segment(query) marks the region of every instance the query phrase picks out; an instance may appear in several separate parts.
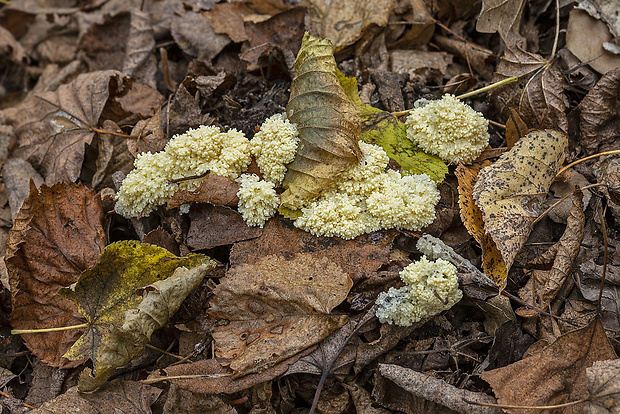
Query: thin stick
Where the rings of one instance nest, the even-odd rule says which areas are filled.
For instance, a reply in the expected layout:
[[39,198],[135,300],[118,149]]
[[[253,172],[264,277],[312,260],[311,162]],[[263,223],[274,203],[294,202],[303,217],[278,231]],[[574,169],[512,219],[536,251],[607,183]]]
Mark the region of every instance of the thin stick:
[[597,311],[599,318],[602,311],[602,300],[604,285],[606,277],[607,266],[608,250],[607,232],[604,214],[602,207],[600,213],[601,227],[604,245],[604,250],[603,265],[601,281],[599,289],[599,294],[597,307]]
[[612,151],[607,151],[588,156],[575,161],[560,169],[558,173],[557,172],[556,177],[560,175],[565,171],[570,168],[578,164],[591,159],[606,155],[620,154],[620,150],[610,150]]
[[[498,82],[494,83],[473,91],[457,96],[458,99],[462,99],[476,95],[493,89],[507,84],[512,83],[518,80],[518,78],[513,76],[502,80]],[[408,115],[413,108],[407,110],[394,112],[391,114],[397,117]]]
[[162,377],[144,380],[140,381],[144,384],[147,385],[156,383],[171,380],[185,380],[206,378],[217,379],[217,378],[230,377],[230,374],[198,374],[194,375],[182,375],[176,376]]
[[39,333],[54,332],[71,330],[76,329],[86,328],[90,325],[84,322],[84,324],[62,327],[49,328],[33,329],[22,329],[12,330],[10,334],[14,335],[22,334]]
[[[573,193],[570,193],[565,196],[546,209],[543,213],[540,214],[532,224],[533,225],[534,225],[544,218],[551,210],[564,201],[573,195]],[[583,187],[581,190],[585,190],[596,187],[604,185],[603,183],[596,183],[598,184],[594,184]]]
[[489,123],[497,127],[504,129],[506,129],[506,125],[490,120],[489,119]]
[[162,349],[149,344],[146,344],[145,347],[152,349],[166,355],[173,357],[177,359],[182,360],[184,359],[184,357],[174,354]]
[[560,9],[559,0],[555,0],[556,10],[556,25],[555,36],[550,60],[552,60],[555,56],[558,44],[560,28]]
[[[37,407],[35,407],[24,402],[22,402],[23,406],[24,406],[30,409],[37,409]],[[0,390],[0,395],[1,395],[7,398],[15,398],[1,391]]]
[[470,404],[489,407],[495,407],[503,409],[520,409],[539,410],[543,410],[559,408],[567,407],[577,405],[589,401],[587,398],[583,399],[566,403],[554,405],[538,406],[529,406],[511,405],[507,405],[487,403],[472,401],[465,399],[463,400]]
[[104,134],[108,134],[122,137],[129,138],[134,138],[131,136],[126,134],[113,131],[103,130],[95,127],[89,126],[89,128],[95,132]]

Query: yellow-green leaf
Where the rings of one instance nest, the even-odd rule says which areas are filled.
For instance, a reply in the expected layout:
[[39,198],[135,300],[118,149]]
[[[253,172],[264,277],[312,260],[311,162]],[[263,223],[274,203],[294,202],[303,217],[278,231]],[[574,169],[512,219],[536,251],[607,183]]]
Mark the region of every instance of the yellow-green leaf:
[[[106,246],[94,267],[83,272],[76,284],[60,290],[60,295],[77,303],[78,311],[87,319],[88,329],[63,356],[71,360],[81,359],[87,357],[93,361],[95,377],[91,376],[89,371],[83,373],[78,384],[82,392],[92,390],[103,384],[113,373],[115,368],[124,365],[140,354],[152,332],[166,322],[160,317],[157,324],[146,327],[138,332],[135,324],[126,326],[126,322],[132,313],[144,311],[139,307],[143,299],[136,291],[168,278],[180,267],[194,268],[205,265],[196,277],[200,277],[198,284],[206,272],[215,266],[214,262],[204,255],[192,255],[185,257],[177,257],[163,248],[135,241],[122,241]],[[181,295],[175,294],[175,302],[167,305],[167,310],[174,312],[179,307],[175,304]],[[131,345],[129,339],[138,342]]]
[[288,119],[296,124],[299,131],[300,144],[293,163],[289,163],[283,186],[286,190],[281,197],[283,207],[293,210],[299,209],[307,202],[317,197],[343,172],[362,158],[358,143],[360,132],[360,117],[356,106],[349,98],[340,84],[337,74],[337,68],[333,53],[333,46],[329,40],[317,38],[305,33],[295,64],[296,75],[292,82],[290,99],[286,109]]
[[448,171],[447,166],[439,157],[426,153],[417,147],[406,135],[406,125],[391,113],[363,104],[358,94],[357,80],[346,76],[338,71],[338,77],[346,94],[358,108],[361,119],[361,129],[360,140],[380,146],[385,150],[389,157],[398,163],[403,171],[413,174],[426,174],[436,182],[442,182]]

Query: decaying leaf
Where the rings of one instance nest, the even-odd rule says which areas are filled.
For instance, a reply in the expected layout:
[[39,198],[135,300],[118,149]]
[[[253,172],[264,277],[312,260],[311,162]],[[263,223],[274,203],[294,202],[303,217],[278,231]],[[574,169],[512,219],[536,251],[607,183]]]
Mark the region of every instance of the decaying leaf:
[[587,155],[618,148],[620,144],[620,67],[604,75],[588,93],[571,114],[571,127],[575,123],[577,138],[580,149]]
[[278,256],[266,256],[251,265],[240,265],[230,269],[215,290],[209,314],[218,321],[212,333],[215,343],[215,351],[222,364],[233,369],[233,378],[262,371],[277,364],[319,342],[347,322],[349,316],[330,314],[332,310],[345,299],[353,283],[350,277],[335,263],[327,258],[317,258],[311,254],[299,254],[290,259]]
[[469,232],[476,240],[480,245],[482,249],[482,264],[485,274],[492,280],[502,289],[506,286],[507,268],[500,252],[492,238],[487,232],[485,232],[482,213],[478,206],[475,204],[473,194],[475,184],[482,166],[478,164],[467,166],[460,164],[455,171],[459,184],[458,188],[459,196],[460,215],[463,223]]
[[385,150],[388,156],[399,164],[402,170],[414,174],[426,174],[436,182],[442,182],[448,171],[447,166],[439,157],[426,153],[417,147],[406,135],[406,125],[391,113],[363,104],[358,93],[357,80],[353,78],[348,78],[339,71],[337,73],[341,84],[345,92],[350,99],[358,108],[361,119],[361,131],[360,140],[380,146]]
[[620,359],[614,359],[616,360],[597,361],[590,367],[586,369],[586,373],[587,387],[590,394],[589,402],[586,411],[590,414],[611,414],[620,411]]
[[[587,397],[586,382],[586,369],[596,361],[615,359],[616,355],[599,320],[596,319],[585,327],[561,336],[555,342],[536,354],[504,367],[482,373],[482,378],[490,384],[500,404],[505,405],[525,405],[529,406],[552,405],[574,401]],[[517,409],[505,409],[506,412],[513,414],[525,412]]]
[[[51,187],[42,184],[39,190],[32,184],[30,195],[25,201],[16,219],[7,244],[6,263],[11,288],[12,302],[11,325],[16,329],[48,328],[75,325],[84,323],[74,303],[56,294],[59,288],[68,286],[77,281],[81,273],[94,265],[105,244],[105,234],[103,228],[103,214],[100,197],[83,185],[67,184],[57,184]],[[80,358],[74,361],[68,361],[62,357],[79,336],[81,331],[71,331],[28,334],[22,335],[29,349],[44,362],[55,367],[73,367],[81,364]]]
[[176,192],[169,200],[166,207],[168,209],[177,208],[186,203],[197,202],[223,206],[237,206],[239,200],[236,194],[240,188],[240,184],[228,178],[213,174],[209,174],[201,180],[199,187],[195,190],[191,191],[187,190],[181,190]]
[[482,212],[485,231],[491,236],[501,254],[508,270],[530,234],[534,221],[540,213],[542,203],[557,172],[564,160],[564,154],[567,144],[567,137],[558,131],[544,130],[531,132],[514,145],[510,151],[504,154],[492,165],[481,170],[473,192],[475,202]]
[[566,229],[560,240],[531,263],[532,266],[553,264],[551,270],[533,270],[527,283],[519,292],[519,296],[527,303],[539,309],[548,309],[549,305],[563,285],[569,275],[574,261],[577,257],[584,234],[585,217],[582,205],[583,193],[578,187],[573,194],[573,206],[568,217]]
[[476,24],[476,30],[485,33],[493,33],[498,32],[506,44],[509,43],[511,38],[511,33],[518,33],[523,9],[525,4],[525,0],[483,0],[482,5],[482,10]]
[[[79,383],[80,391],[91,391],[104,383],[113,374],[114,369],[127,363],[139,353],[145,344],[144,337],[149,337],[156,327],[153,322],[137,331],[136,322],[128,322],[138,314],[138,322],[142,317],[139,313],[147,310],[139,306],[153,306],[136,294],[136,290],[169,278],[178,267],[198,268],[193,274],[189,273],[186,277],[196,277],[202,279],[207,270],[215,265],[208,257],[201,255],[193,255],[178,258],[166,250],[155,246],[132,241],[120,241],[107,246],[103,251],[94,267],[82,273],[77,283],[68,288],[61,289],[59,293],[63,297],[76,303],[79,311],[85,318],[88,324],[87,330],[63,356],[69,360],[78,360],[88,357],[93,361],[95,377],[87,370],[81,375]],[[171,309],[179,305],[175,303],[166,305]],[[158,322],[165,323],[162,316],[158,316]],[[208,268],[198,267],[204,264]],[[154,314],[149,310],[149,316]],[[157,289],[164,289],[158,285]]]
[[201,205],[192,206],[190,210],[190,219],[191,221],[186,240],[187,245],[194,250],[202,250],[230,244],[259,237],[263,233],[263,229],[256,227],[249,227],[244,221],[240,213],[228,207],[205,204]]
[[382,27],[386,25],[389,17],[395,5],[393,0],[338,0],[334,1],[318,0],[309,0],[305,3],[314,26],[321,37],[329,39],[338,51],[352,44],[360,38],[365,30],[372,25]]
[[347,96],[339,82],[336,63],[333,54],[331,42],[314,37],[305,33],[295,64],[296,76],[292,82],[290,99],[286,110],[288,119],[296,124],[299,131],[300,144],[293,162],[289,164],[283,185],[286,190],[281,197],[283,207],[295,210],[299,209],[304,203],[317,197],[335,179],[350,166],[356,164],[361,158],[361,153],[357,142],[360,134],[360,118],[356,107]]
[[558,129],[566,133],[568,124],[566,115],[567,101],[564,93],[563,76],[557,66],[537,54],[529,52],[523,49],[519,42],[507,48],[498,65],[494,80],[498,81],[513,76],[519,77],[519,81],[492,91],[491,96],[501,110],[502,115],[505,119],[509,119],[511,109],[516,110],[527,125],[532,129],[540,129],[549,128]]
[[24,107],[16,107],[16,134],[19,140],[19,147],[16,151],[15,156],[28,160],[43,176],[49,186],[59,182],[74,182],[79,176],[84,158],[85,146],[91,143],[95,133],[92,128],[98,125],[101,114],[111,94],[118,94],[126,87],[129,80],[119,72],[111,70],[82,74],[70,83],[62,85],[55,91],[45,92],[23,103]]
[[29,412],[35,414],[58,414],[71,413],[94,414],[117,414],[121,412],[125,414],[152,414],[151,407],[163,390],[148,385],[144,385],[137,381],[127,381],[115,380],[102,389],[95,393],[79,393],[77,387],[71,388],[61,395],[47,402],[37,409]]

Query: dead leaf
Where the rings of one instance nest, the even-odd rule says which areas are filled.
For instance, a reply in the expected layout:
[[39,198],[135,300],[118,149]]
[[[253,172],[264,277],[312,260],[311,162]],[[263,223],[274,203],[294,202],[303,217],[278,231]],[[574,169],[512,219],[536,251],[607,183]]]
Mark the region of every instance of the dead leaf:
[[305,33],[295,64],[296,77],[292,81],[290,98],[286,110],[288,119],[296,124],[299,131],[300,144],[293,162],[288,165],[283,185],[286,190],[281,196],[281,203],[283,207],[296,211],[309,201],[317,197],[343,172],[361,159],[361,152],[357,143],[360,133],[360,117],[357,109],[344,92],[337,75],[338,70],[332,51],[332,44],[327,40],[322,40]]
[[[586,369],[596,361],[615,359],[616,355],[606,336],[600,321],[595,320],[585,327],[561,336],[555,342],[536,354],[504,367],[482,373],[482,378],[490,384],[500,404],[505,405],[555,405],[578,400],[587,396],[586,383]],[[510,414],[530,412],[527,410],[503,409]]]
[[193,206],[190,210],[190,227],[187,236],[186,242],[188,246],[194,250],[202,250],[235,243],[256,238],[260,236],[264,230],[258,227],[250,227],[244,222],[240,213],[227,207],[221,206],[207,205]]
[[97,126],[101,115],[110,96],[118,94],[127,86],[128,80],[120,72],[112,71],[90,72],[79,76],[74,81],[62,85],[55,91],[44,92],[25,101],[20,106],[11,108],[9,115],[15,121],[15,130],[19,145],[14,155],[28,161],[44,176],[46,184],[50,185],[60,182],[73,182],[80,176],[86,145],[91,143],[95,133],[91,128]]
[[384,231],[363,235],[352,240],[328,237],[318,237],[297,228],[290,221],[276,217],[267,222],[260,236],[250,240],[238,242],[233,245],[230,255],[230,262],[233,267],[242,264],[252,264],[269,255],[278,255],[291,258],[300,253],[312,253],[316,258],[325,257],[338,264],[344,272],[352,276],[355,282],[373,278],[374,274],[381,266],[390,261],[390,253],[397,231]]
[[170,31],[174,39],[181,49],[186,53],[197,58],[211,60],[222,51],[223,48],[231,42],[228,36],[216,34],[213,29],[211,22],[205,17],[200,14],[191,11],[187,11],[182,15],[175,14],[172,18]]
[[605,50],[603,46],[605,42],[610,42],[614,37],[610,32],[608,26],[602,21],[591,16],[583,10],[573,9],[570,12],[566,34],[566,46],[575,56],[601,74],[605,74],[610,71],[616,69],[620,66],[620,56],[616,55]]
[[131,136],[136,137],[137,141],[132,140],[127,142],[128,149],[132,156],[136,156],[140,153],[149,151],[153,153],[162,151],[168,141],[165,130],[166,130],[166,126],[165,121],[162,121],[162,109],[160,109],[151,118],[144,120],[139,120],[132,129]]
[[390,52],[391,70],[398,73],[407,74],[414,79],[419,80],[424,83],[433,82],[439,84],[443,83],[443,78],[447,70],[448,66],[452,63],[453,57],[445,52],[433,52],[418,50],[395,50]]
[[493,76],[492,64],[495,62],[495,56],[493,52],[478,45],[458,39],[454,39],[435,34],[434,38],[434,42],[441,48],[454,54],[460,55],[470,66],[486,80],[490,81]]
[[297,255],[288,260],[278,256],[265,256],[252,265],[238,265],[229,270],[215,290],[209,314],[218,320],[212,333],[215,343],[215,352],[223,365],[228,366],[233,370],[233,378],[262,371],[277,364],[319,342],[347,322],[348,316],[331,314],[332,310],[345,299],[353,283],[351,279],[337,264],[326,258],[316,258],[311,253]]
[[511,109],[516,110],[527,125],[532,129],[552,128],[566,132],[568,127],[566,115],[567,101],[564,93],[563,78],[562,74],[556,66],[539,55],[524,50],[519,41],[512,46],[507,48],[496,69],[494,81],[498,81],[513,76],[519,77],[519,81],[503,87],[495,89],[491,94],[492,99],[499,107],[505,120],[509,118]]
[[396,365],[388,364],[378,364],[379,381],[387,379],[397,387],[402,390],[460,413],[472,413],[496,414],[502,411],[494,407],[485,407],[475,404],[475,402],[496,404],[496,400],[492,397],[480,392],[474,392],[457,388],[440,379],[431,376],[414,370]]
[[157,228],[151,231],[143,237],[142,242],[155,245],[163,248],[167,250],[176,256],[180,256],[179,246],[174,237],[174,236],[160,226]]
[[574,123],[576,128],[575,134],[579,147],[585,155],[591,155],[604,151],[617,149],[620,144],[620,67],[604,75],[588,93],[571,114],[571,127]]
[[507,269],[503,258],[492,237],[485,231],[482,213],[480,209],[474,201],[473,191],[482,165],[476,164],[469,166],[459,164],[455,172],[458,179],[459,184],[458,188],[460,213],[462,221],[468,231],[476,240],[480,245],[482,249],[482,265],[485,274],[502,289],[506,286]]
[[237,411],[230,405],[225,403],[216,395],[196,393],[183,389],[174,383],[171,383],[163,410],[163,414],[207,413],[218,414],[237,414]]
[[515,33],[519,34],[519,27],[525,3],[525,0],[482,0],[482,10],[476,24],[476,30],[483,33],[498,33],[506,44],[510,45],[511,35]]
[[[91,391],[100,386],[113,374],[114,369],[127,363],[140,352],[145,344],[137,341],[145,341],[140,331],[127,331],[124,324],[134,317],[132,309],[139,309],[145,303],[140,296],[136,295],[136,290],[161,280],[169,278],[178,267],[185,266],[192,268],[196,267],[199,274],[192,276],[202,278],[207,270],[198,266],[203,264],[210,267],[215,265],[204,255],[192,255],[178,259],[165,249],[135,241],[121,241],[107,246],[101,253],[95,266],[83,272],[78,281],[69,288],[61,288],[59,295],[76,303],[78,310],[86,320],[89,327],[64,355],[66,359],[77,360],[89,358],[93,361],[95,377],[90,376],[90,369],[85,370],[80,377],[79,383],[80,391]],[[154,324],[142,330],[148,338],[154,329]],[[123,342],[128,334],[132,341]],[[133,348],[133,340],[140,349]]]
[[[99,197],[85,186],[72,184],[57,184],[50,188],[43,184],[39,191],[33,186],[16,219],[7,244],[6,262],[11,286],[12,302],[11,325],[15,329],[47,328],[80,324],[84,322],[74,303],[61,297],[57,293],[59,288],[68,286],[78,280],[80,274],[94,265],[105,244],[105,236],[103,228],[103,213]],[[68,361],[62,358],[63,354],[80,335],[79,331],[22,334],[28,348],[44,362],[55,367],[75,367],[83,361]]]
[[131,10],[112,15],[105,15],[102,23],[92,25],[81,35],[78,47],[91,72],[110,69],[117,70],[135,79],[140,83],[156,88],[156,77],[157,67],[154,53],[155,43],[149,14],[138,10]]
[[506,130],[505,134],[506,138],[507,148],[511,149],[518,140],[522,137],[529,133],[529,129],[526,123],[522,119],[519,114],[514,108],[510,108],[510,115],[506,123]]
[[32,180],[37,188],[43,183],[43,179],[28,162],[18,158],[10,158],[2,167],[2,173],[4,182],[6,187],[6,191],[13,221],[15,220],[24,201],[30,195],[30,181]]
[[185,190],[178,191],[168,200],[166,208],[169,209],[177,208],[182,204],[194,202],[207,203],[219,206],[225,206],[236,207],[239,201],[237,196],[240,186],[240,184],[228,178],[209,173],[207,176],[201,179],[199,187],[195,190],[191,191]]
[[[567,220],[571,214],[571,210],[573,207],[573,200],[569,197],[574,191],[577,185],[582,188],[591,184],[583,175],[571,168],[565,171],[555,179],[550,188],[550,192],[549,197],[545,201],[544,206],[545,210],[553,205],[553,209],[548,213],[548,217],[556,223],[566,224]],[[589,204],[592,195],[589,190],[584,190],[582,207],[584,211]],[[563,201],[559,202],[563,197]]]
[[424,1],[422,0],[412,0],[410,3],[412,8],[411,19],[406,14],[405,17],[406,21],[411,22],[411,28],[407,33],[395,42],[389,45],[389,49],[402,49],[415,48],[426,45],[431,39],[435,31],[435,23],[434,19],[429,12]]
[[0,56],[13,62],[20,64],[24,64],[28,62],[28,58],[23,47],[19,42],[17,42],[12,33],[5,28],[0,25]]
[[203,13],[210,20],[214,32],[218,34],[226,34],[233,42],[238,43],[244,42],[248,37],[245,32],[244,23],[246,16],[250,15],[255,13],[247,5],[241,2],[233,3],[221,3],[217,4],[210,10]]
[[614,359],[616,360],[597,361],[590,367],[586,368],[586,377],[588,390],[590,395],[588,405],[585,411],[590,414],[611,414],[620,410],[620,359]]
[[519,290],[519,295],[524,301],[538,309],[549,309],[550,304],[562,287],[570,273],[573,264],[579,252],[580,246],[584,236],[584,230],[585,218],[582,204],[583,192],[577,187],[573,194],[573,205],[567,220],[567,226],[560,240],[546,251],[529,265],[533,266],[548,265],[552,264],[551,270],[532,270],[530,278],[525,286]]
[[105,120],[102,126],[105,131],[116,132],[117,134],[97,133],[97,157],[95,165],[96,170],[91,180],[91,187],[99,190],[106,187],[112,188],[114,186],[112,178],[113,173],[120,171],[126,175],[133,169],[134,157],[130,152],[128,146],[130,140],[123,136],[117,135],[123,131],[112,121]]
[[557,172],[564,160],[564,154],[567,144],[567,137],[560,132],[549,130],[531,132],[514,145],[510,151],[504,154],[492,165],[481,170],[473,192],[475,203],[481,209],[485,231],[492,237],[504,260],[507,270],[511,267],[516,256],[526,241],[532,229],[533,223],[540,213],[542,203]]
[[32,375],[32,382],[29,390],[24,402],[34,406],[38,406],[56,397],[61,394],[63,385],[68,374],[68,370],[58,369],[45,364],[40,359],[35,359],[32,364],[33,368]]
[[116,414],[120,412],[127,414],[152,414],[151,407],[163,390],[135,381],[128,381],[114,380],[96,393],[79,393],[77,387],[71,388],[63,394],[45,403],[37,409],[29,412],[33,414],[63,414],[68,412],[87,414]]
[[252,71],[260,69],[259,60],[262,56],[273,56],[277,51],[281,51],[289,74],[292,80],[295,74],[294,68],[295,58],[299,50],[304,33],[305,26],[304,22],[307,12],[305,8],[296,8],[277,14],[265,21],[256,23],[248,22],[245,23],[245,30],[249,38],[249,42],[243,45],[240,57],[248,63],[248,70]]
[[386,25],[389,17],[395,5],[393,0],[337,0],[333,1],[323,0],[307,0],[303,3],[307,8],[315,30],[319,37],[329,39],[334,46],[336,52],[352,44],[361,38],[364,32],[372,25],[382,27]]

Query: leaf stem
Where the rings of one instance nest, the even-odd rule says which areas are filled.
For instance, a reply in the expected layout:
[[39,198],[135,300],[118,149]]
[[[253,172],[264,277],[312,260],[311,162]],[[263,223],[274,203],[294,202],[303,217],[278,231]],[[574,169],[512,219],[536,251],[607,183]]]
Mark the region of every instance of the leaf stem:
[[[463,99],[500,87],[510,83],[512,83],[518,80],[518,78],[513,76],[494,83],[473,91],[457,96],[458,99]],[[394,112],[391,114],[397,117],[408,115],[413,108],[407,110]]]
[[76,329],[87,328],[90,324],[85,323],[83,324],[75,325],[63,327],[48,328],[34,329],[21,329],[11,330],[11,334],[14,335],[23,334],[38,333],[55,332],[60,331],[64,331]]
[[620,154],[620,150],[610,150],[612,151],[607,151],[588,156],[575,161],[560,169],[556,175],[556,177],[560,175],[565,171],[570,168],[578,164],[591,159],[606,155]]

